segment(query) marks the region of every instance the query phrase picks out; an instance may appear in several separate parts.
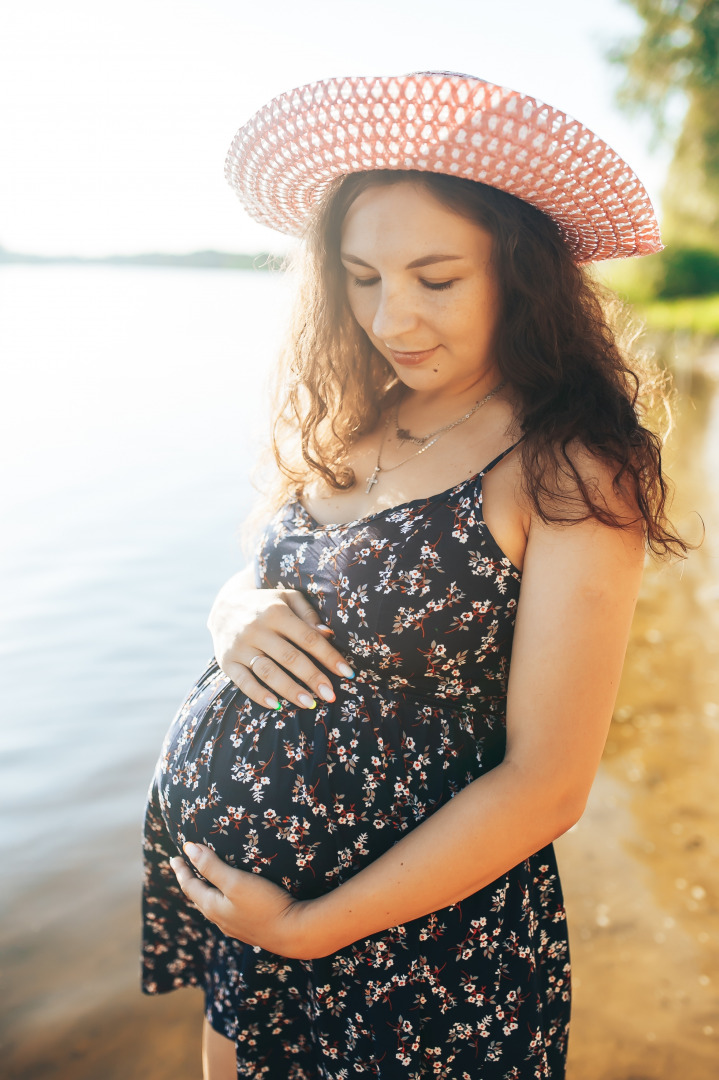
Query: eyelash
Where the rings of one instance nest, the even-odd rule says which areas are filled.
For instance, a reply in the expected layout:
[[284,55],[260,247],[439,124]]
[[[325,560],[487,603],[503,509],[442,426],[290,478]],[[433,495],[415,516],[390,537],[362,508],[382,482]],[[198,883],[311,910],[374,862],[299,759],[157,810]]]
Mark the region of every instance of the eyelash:
[[[423,286],[432,291],[441,291],[449,289],[454,283],[456,279],[452,279],[445,282],[430,282],[420,279]],[[359,288],[362,288],[374,286],[379,280],[378,278],[370,279],[364,279],[354,278],[354,285]]]

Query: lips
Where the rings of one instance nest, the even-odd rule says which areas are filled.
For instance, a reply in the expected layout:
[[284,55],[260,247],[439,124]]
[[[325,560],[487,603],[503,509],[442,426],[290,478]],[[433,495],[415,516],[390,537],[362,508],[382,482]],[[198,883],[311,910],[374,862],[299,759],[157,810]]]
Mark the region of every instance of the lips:
[[431,349],[418,352],[401,352],[390,349],[390,352],[395,363],[405,366],[412,366],[420,364],[426,360],[434,354],[438,347],[435,347]]

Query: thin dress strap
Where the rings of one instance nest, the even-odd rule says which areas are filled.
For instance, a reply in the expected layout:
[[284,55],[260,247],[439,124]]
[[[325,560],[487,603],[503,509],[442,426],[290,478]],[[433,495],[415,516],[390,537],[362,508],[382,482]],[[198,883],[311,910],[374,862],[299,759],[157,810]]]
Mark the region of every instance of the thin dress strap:
[[487,474],[496,465],[522,442],[525,437],[524,434],[519,440],[496,456],[480,473],[479,476],[481,477]]

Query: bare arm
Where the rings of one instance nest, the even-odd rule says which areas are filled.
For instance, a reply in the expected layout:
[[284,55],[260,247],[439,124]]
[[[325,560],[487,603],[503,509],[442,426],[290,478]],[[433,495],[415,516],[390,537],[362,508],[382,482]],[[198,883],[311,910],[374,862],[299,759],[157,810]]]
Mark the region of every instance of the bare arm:
[[252,565],[249,564],[231,577],[222,587],[219,592],[212,609],[208,621],[208,626],[211,622],[213,617],[213,613],[218,602],[225,598],[231,597],[235,589],[251,589],[255,587],[254,571]]
[[216,638],[221,639],[234,610],[241,598],[242,594],[255,588],[253,565],[249,564],[225,582],[221,588],[214,601],[207,620],[207,626],[213,639],[213,645]]

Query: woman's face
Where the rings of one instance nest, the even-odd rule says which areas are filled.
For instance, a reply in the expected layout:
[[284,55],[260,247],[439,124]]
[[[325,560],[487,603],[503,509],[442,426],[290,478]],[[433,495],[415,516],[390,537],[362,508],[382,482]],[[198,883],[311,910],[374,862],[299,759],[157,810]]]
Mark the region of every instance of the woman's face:
[[463,393],[478,384],[492,386],[501,379],[491,348],[498,310],[498,291],[491,261],[492,238],[485,229],[448,209],[427,190],[406,181],[391,185],[372,187],[362,192],[348,210],[342,228],[341,255],[346,274],[346,291],[354,318],[405,384],[417,391]]

